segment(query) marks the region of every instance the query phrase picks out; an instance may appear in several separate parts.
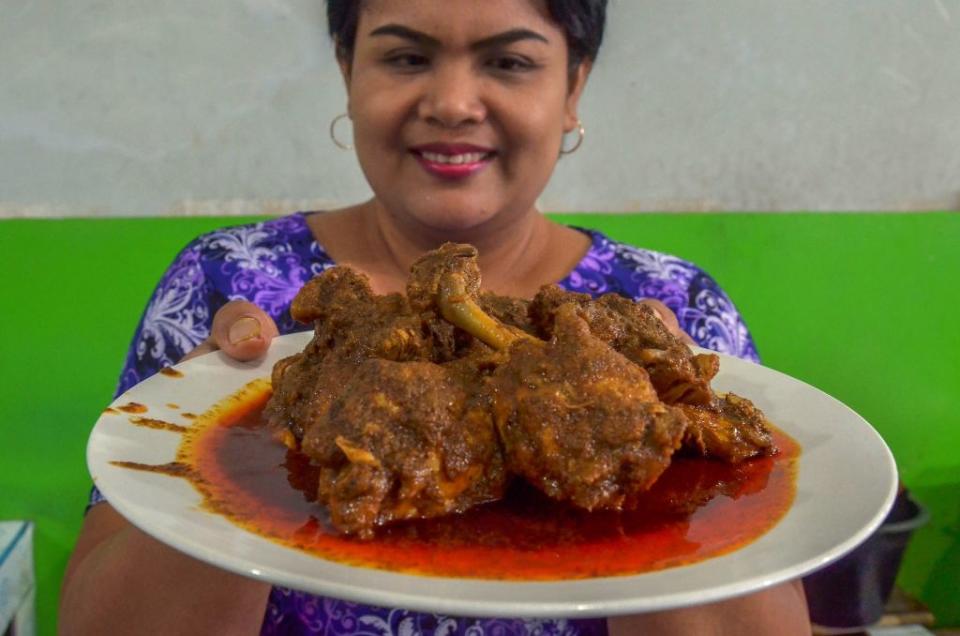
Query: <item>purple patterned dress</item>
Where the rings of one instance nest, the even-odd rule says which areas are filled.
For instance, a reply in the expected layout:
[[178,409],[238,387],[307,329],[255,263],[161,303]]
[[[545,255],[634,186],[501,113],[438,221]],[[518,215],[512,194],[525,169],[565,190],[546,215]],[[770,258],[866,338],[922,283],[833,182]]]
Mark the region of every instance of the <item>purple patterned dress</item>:
[[[303,213],[262,222],[227,228],[200,236],[183,249],[161,279],[148,304],[135,333],[118,386],[118,395],[163,368],[176,362],[208,336],[214,313],[229,300],[243,299],[256,303],[275,319],[281,334],[304,329],[289,317],[289,305],[302,284],[335,264],[313,237]],[[704,271],[679,258],[618,243],[595,231],[583,230],[593,239],[590,250],[560,285],[566,289],[593,295],[614,292],[634,299],[653,298],[661,300],[676,313],[683,329],[705,348],[757,361],[757,352],[745,325],[730,299]],[[307,634],[381,636],[394,634],[408,636],[500,636],[529,635],[550,636],[599,635],[608,633],[604,619],[555,620],[483,619],[432,615],[401,609],[374,607],[273,587],[260,633],[265,634]],[[95,487],[91,495],[91,505],[104,500]]]

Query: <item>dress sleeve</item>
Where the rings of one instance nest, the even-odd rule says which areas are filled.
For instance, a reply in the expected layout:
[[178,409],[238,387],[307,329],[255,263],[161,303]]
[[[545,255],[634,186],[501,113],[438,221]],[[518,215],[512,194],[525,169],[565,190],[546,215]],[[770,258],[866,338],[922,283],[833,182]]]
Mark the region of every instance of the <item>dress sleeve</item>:
[[[163,367],[172,365],[203,341],[210,332],[212,317],[218,307],[214,306],[219,302],[209,278],[204,272],[202,246],[200,240],[194,240],[179,253],[163,275],[151,295],[134,333],[119,380],[115,397],[159,371]],[[94,485],[91,492],[87,509],[105,499]]]
[[701,347],[756,362],[760,361],[754,342],[743,319],[730,298],[710,275],[693,263],[673,255],[614,242],[601,235],[594,234],[594,246],[588,255],[591,266],[588,273],[593,279],[579,285],[595,295],[613,290],[635,300],[647,298],[660,300],[675,313],[683,330]]
[[163,367],[172,365],[203,341],[209,334],[215,308],[211,306],[214,296],[212,286],[204,270],[200,240],[194,240],[183,249],[164,273],[152,294],[135,331],[118,384],[116,396],[159,371]]
[[678,307],[671,307],[677,315],[681,327],[702,347],[759,363],[760,359],[752,337],[741,315],[730,298],[710,275],[698,268],[690,278],[686,293],[685,304]]

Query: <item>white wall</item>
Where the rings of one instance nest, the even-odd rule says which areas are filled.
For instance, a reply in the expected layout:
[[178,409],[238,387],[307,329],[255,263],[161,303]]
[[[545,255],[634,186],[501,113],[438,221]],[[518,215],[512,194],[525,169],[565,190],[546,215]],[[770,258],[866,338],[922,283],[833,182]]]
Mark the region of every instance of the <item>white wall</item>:
[[[960,209],[960,0],[612,0],[608,37],[581,111],[589,136],[581,151],[562,162],[541,204],[547,210],[887,210]],[[322,0],[71,0],[3,0],[0,4],[0,216],[135,215],[280,211],[333,206],[357,201],[368,193],[352,155],[335,149],[326,135],[330,119],[343,110],[344,96],[326,36]]]

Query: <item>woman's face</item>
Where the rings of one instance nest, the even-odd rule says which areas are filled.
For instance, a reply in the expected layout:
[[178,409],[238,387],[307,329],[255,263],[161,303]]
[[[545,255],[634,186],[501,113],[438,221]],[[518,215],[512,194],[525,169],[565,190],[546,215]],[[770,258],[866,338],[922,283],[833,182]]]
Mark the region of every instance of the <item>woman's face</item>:
[[430,229],[454,233],[469,230],[495,218],[505,223],[532,210],[554,167],[564,133],[575,129],[577,102],[589,69],[585,64],[571,81],[564,32],[552,21],[543,0],[367,0],[361,9],[353,58],[342,62],[354,132],[354,144],[363,170],[380,203],[398,220]]

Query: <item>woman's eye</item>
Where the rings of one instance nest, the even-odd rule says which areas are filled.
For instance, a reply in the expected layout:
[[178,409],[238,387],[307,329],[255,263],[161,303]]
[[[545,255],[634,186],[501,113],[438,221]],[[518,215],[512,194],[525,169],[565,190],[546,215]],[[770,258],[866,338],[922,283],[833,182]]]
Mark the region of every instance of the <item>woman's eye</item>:
[[534,64],[523,58],[512,56],[503,56],[491,59],[488,63],[489,66],[498,71],[511,72],[521,72],[530,70],[534,68]]
[[402,69],[415,70],[428,64],[429,60],[426,56],[413,53],[403,53],[390,56],[386,58],[386,62],[390,65]]

